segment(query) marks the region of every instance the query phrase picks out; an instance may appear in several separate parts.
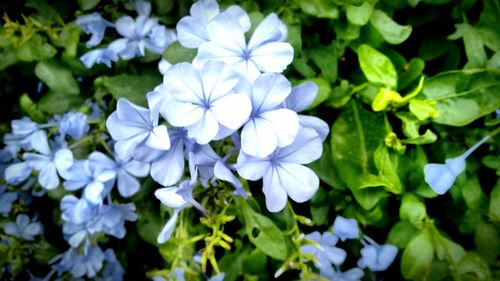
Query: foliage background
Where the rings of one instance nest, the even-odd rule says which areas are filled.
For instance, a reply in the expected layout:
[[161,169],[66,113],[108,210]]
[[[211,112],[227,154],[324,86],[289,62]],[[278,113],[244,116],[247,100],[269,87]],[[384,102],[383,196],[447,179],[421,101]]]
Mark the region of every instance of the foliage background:
[[[331,125],[330,135],[325,144],[323,157],[311,165],[322,180],[320,190],[310,202],[303,204],[291,203],[282,213],[270,214],[262,204],[263,196],[257,185],[248,185],[254,199],[239,203],[222,210],[215,199],[213,208],[220,217],[235,215],[239,218],[226,223],[222,228],[235,240],[229,252],[218,247],[214,254],[228,281],[244,275],[245,280],[268,280],[297,249],[294,244],[298,234],[328,230],[337,214],[356,218],[364,232],[379,242],[387,241],[401,249],[397,259],[387,272],[364,277],[368,279],[467,280],[500,280],[500,181],[499,138],[494,138],[468,158],[467,168],[447,194],[438,197],[424,181],[423,166],[430,162],[441,163],[460,154],[497,126],[500,103],[500,33],[498,29],[500,2],[496,0],[369,0],[307,0],[269,1],[248,0],[244,1],[220,1],[221,8],[236,3],[249,12],[254,24],[273,11],[289,26],[288,40],[295,49],[295,60],[284,73],[294,84],[307,79],[317,83],[320,91],[309,113],[320,117]],[[73,20],[80,15],[97,11],[112,22],[132,9],[128,2],[120,1],[89,1],[9,0],[0,2],[3,26],[0,30],[0,131],[2,135],[10,131],[9,121],[26,115],[38,122],[72,109],[89,113],[90,107],[84,100],[92,99],[112,113],[116,99],[125,97],[139,104],[145,104],[145,93],[162,81],[156,65],[160,57],[151,54],[139,59],[117,62],[110,70],[101,64],[87,70],[78,59],[87,50],[84,43],[87,39]],[[132,198],[140,217],[136,224],[129,224],[126,239],[104,241],[117,250],[129,280],[143,279],[145,272],[166,268],[183,260],[188,261],[203,243],[183,244],[181,240],[163,245],[156,245],[156,235],[169,215],[152,196],[153,182],[145,179],[141,192]],[[35,245],[39,257],[21,262],[19,270],[29,267],[44,273],[44,262],[64,248],[56,216],[61,189],[34,201],[30,207],[38,209],[45,227],[44,240]],[[153,1],[153,14],[170,28],[189,11],[190,1],[159,1]],[[260,213],[266,217],[265,222],[253,222],[260,226],[269,223],[278,228],[283,241],[255,242],[246,231],[250,217],[261,219]],[[188,238],[211,230],[199,222],[199,214],[192,210],[181,219],[188,225],[181,226]],[[162,55],[173,63],[189,60],[195,54],[174,43]],[[298,277],[297,267],[280,276],[283,281]],[[312,219],[312,223],[296,224],[301,216]],[[361,245],[351,244],[354,253]],[[198,196],[219,196],[215,193]]]

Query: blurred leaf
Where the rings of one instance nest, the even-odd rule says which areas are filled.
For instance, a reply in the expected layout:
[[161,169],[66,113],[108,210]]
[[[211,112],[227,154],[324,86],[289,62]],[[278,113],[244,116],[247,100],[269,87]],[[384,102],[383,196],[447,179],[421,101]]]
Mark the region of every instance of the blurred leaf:
[[346,6],[346,15],[349,22],[356,25],[362,26],[368,23],[372,14],[373,10],[373,5],[367,2],[365,2],[360,6],[350,5]]
[[147,103],[146,98],[146,94],[153,89],[153,88],[161,83],[162,79],[159,73],[155,73],[155,75],[136,75],[122,74],[110,77],[108,76],[102,76],[96,79],[94,83],[96,88],[102,92],[111,93],[115,99],[124,98],[138,105],[145,106]]
[[495,222],[500,223],[500,180],[497,180],[496,184],[492,190],[490,195],[489,204],[489,215]]
[[437,75],[429,79],[427,79],[420,98],[427,101],[436,101],[439,115],[432,120],[436,123],[453,126],[464,126],[483,116],[491,113],[500,107],[500,76],[500,70],[495,70],[451,71]]
[[35,69],[35,73],[37,77],[41,80],[52,90],[63,95],[77,95],[81,92],[77,82],[73,76],[72,72],[67,68],[63,65],[53,60],[47,60],[37,63]]
[[337,60],[338,62],[337,54],[337,50],[334,43],[333,43],[328,46],[319,45],[311,48],[306,49],[305,51],[308,57],[311,58],[314,63],[320,68],[323,78],[327,81],[331,83],[335,82],[337,78]]
[[20,98],[19,102],[22,109],[33,121],[41,123],[44,123],[46,119],[45,115],[43,113],[38,107],[31,99],[28,95],[27,93],[24,93]]
[[400,221],[393,225],[388,235],[387,242],[394,245],[399,248],[397,249],[402,249],[406,248],[407,244],[418,234],[418,229],[414,225],[407,221]]
[[480,36],[474,27],[465,22],[461,24],[455,24],[456,29],[455,33],[447,37],[450,39],[457,40],[455,39],[463,38],[464,45],[467,58],[468,59],[467,68],[480,68],[485,66],[487,59],[486,51],[485,51],[483,43]]
[[388,57],[383,54],[370,46],[365,44],[359,46],[357,50],[360,67],[368,81],[376,85],[383,86],[390,89],[397,89],[398,77],[394,66]]
[[56,55],[57,51],[54,47],[45,41],[41,35],[35,33],[30,40],[19,46],[16,50],[16,56],[18,60],[27,62],[40,61],[46,60],[52,58]]
[[242,264],[244,271],[249,273],[258,275],[260,273],[266,271],[267,257],[262,251],[257,248],[256,248],[247,256],[243,259],[243,263]]
[[410,84],[418,78],[423,76],[422,75],[423,71],[425,67],[425,61],[419,58],[412,58],[409,63],[405,65],[404,69],[398,75],[399,79],[398,84],[398,88],[399,90],[407,88]]
[[464,255],[464,256],[460,262],[457,267],[459,270],[459,274],[466,280],[475,280],[488,281],[492,280],[491,276],[491,272],[489,268],[487,263],[479,256],[475,253],[469,252]]
[[189,62],[191,63],[197,53],[197,49],[189,49],[182,46],[180,44],[177,40],[167,47],[163,53],[163,57],[170,63],[172,64],[176,64],[182,62]]
[[467,179],[465,183],[461,187],[461,192],[465,202],[466,206],[471,209],[479,210],[487,204],[486,197],[481,187],[477,176],[472,176]]
[[100,2],[100,0],[77,0],[78,4],[83,11],[87,11],[92,9],[96,7]]
[[82,104],[83,104],[84,100],[81,96],[70,96],[59,92],[49,91],[42,97],[38,103],[38,107],[39,109],[52,115],[55,114],[61,114],[66,112],[73,108],[76,108]]
[[427,231],[423,231],[412,239],[411,240],[403,252],[402,256],[401,265],[401,271],[405,279],[411,279],[422,280],[430,269],[431,265],[433,261],[434,253],[434,249],[432,239]]
[[375,9],[372,13],[370,18],[370,22],[388,43],[396,45],[406,41],[410,35],[412,31],[412,27],[408,25],[401,25],[392,20],[385,12],[377,9]]
[[324,18],[337,19],[339,16],[339,11],[337,7],[333,5],[330,1],[316,0],[294,0],[300,7],[304,13],[320,18]]
[[496,259],[500,252],[500,238],[496,229],[494,226],[488,223],[481,222],[476,225],[474,240],[478,250],[478,254],[482,257],[490,264],[491,264],[498,260]]

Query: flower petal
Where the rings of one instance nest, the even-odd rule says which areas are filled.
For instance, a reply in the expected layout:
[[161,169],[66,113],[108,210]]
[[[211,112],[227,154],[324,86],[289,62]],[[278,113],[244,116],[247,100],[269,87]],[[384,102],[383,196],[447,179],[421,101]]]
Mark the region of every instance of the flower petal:
[[292,61],[294,56],[294,52],[293,48],[289,43],[281,42],[272,42],[264,45],[259,46],[251,51],[250,60],[254,62],[258,67],[260,71],[267,72],[274,72],[279,73],[283,72]]
[[195,139],[197,143],[202,144],[206,144],[213,140],[217,134],[219,130],[219,124],[214,114],[210,110],[206,110],[201,120],[191,126],[187,127],[188,133],[188,137]]
[[318,86],[313,81],[307,81],[297,86],[293,87],[291,93],[285,101],[285,107],[292,110],[296,112],[300,112],[306,109],[308,106],[312,104],[315,99],[317,95],[318,90]]
[[157,238],[157,242],[160,244],[164,243],[169,239],[172,234],[174,230],[177,218],[180,211],[179,209],[176,209],[168,221],[165,225],[160,233]]
[[239,129],[247,120],[250,115],[251,111],[251,104],[250,100],[247,96],[240,94],[231,94],[218,99],[211,104],[211,110],[217,119],[219,123],[226,127],[230,129],[235,130]]
[[153,129],[146,140],[145,144],[153,148],[161,150],[166,150],[170,149],[170,139],[168,133],[167,128],[165,125],[161,125],[154,128]]
[[291,144],[294,140],[298,132],[299,128],[299,119],[297,115],[294,111],[287,109],[279,109],[261,113],[259,118],[271,124],[273,131],[277,138],[277,146],[284,147]]
[[253,113],[258,113],[274,109],[284,101],[288,96],[291,92],[292,87],[290,82],[282,75],[277,73],[264,73],[257,78],[253,86],[253,91],[251,95],[251,99],[252,103]]
[[261,158],[265,157],[269,155],[276,149],[278,141],[272,124],[266,120],[262,118],[253,118],[246,123],[243,128],[241,135],[241,150],[247,154]]
[[126,172],[122,171],[118,173],[117,179],[118,190],[121,196],[125,197],[129,197],[135,194],[139,191],[140,185],[137,179]]
[[276,169],[277,177],[279,177],[279,186],[284,189],[290,198],[296,202],[301,203],[310,200],[317,190],[319,186],[319,179],[317,175],[310,169],[306,167],[299,164],[287,163],[281,163]]
[[287,201],[287,195],[286,191],[282,188],[279,175],[276,169],[272,168],[267,171],[263,178],[263,190],[265,197],[266,205],[267,209],[271,212],[278,212],[284,209],[286,205]]

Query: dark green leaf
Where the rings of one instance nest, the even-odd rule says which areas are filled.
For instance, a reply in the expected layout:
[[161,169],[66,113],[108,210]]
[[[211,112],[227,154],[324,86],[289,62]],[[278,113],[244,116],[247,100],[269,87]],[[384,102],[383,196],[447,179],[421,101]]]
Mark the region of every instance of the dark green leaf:
[[98,77],[95,81],[95,85],[99,90],[112,94],[115,99],[124,98],[138,105],[144,106],[147,104],[146,99],[146,94],[153,89],[153,88],[161,83],[161,77],[159,73],[155,75],[133,75],[123,74],[111,77],[105,76]]
[[459,274],[468,280],[475,280],[488,281],[492,280],[491,276],[491,272],[487,264],[481,257],[476,254],[472,252],[468,252],[462,259],[458,265]]
[[388,235],[387,242],[394,245],[400,249],[404,249],[414,236],[418,234],[418,229],[414,225],[407,221],[399,221],[392,227]]
[[30,98],[27,93],[24,93],[20,98],[20,102],[19,100],[20,105],[23,110],[33,121],[41,123],[45,122],[46,119],[43,113],[37,106]]
[[81,9],[85,11],[90,10],[94,8],[99,4],[100,0],[77,0],[79,5]]
[[495,261],[500,252],[500,238],[496,229],[493,225],[487,223],[481,222],[476,225],[474,240],[478,250],[479,255],[484,258],[484,260],[491,264]]
[[499,222],[500,224],[500,180],[497,180],[495,187],[492,190],[490,195],[489,208],[489,215],[495,222]]
[[65,95],[65,94],[59,92],[49,91],[42,98],[38,103],[38,108],[43,111],[49,114],[59,114],[64,113],[68,111],[73,108],[75,108],[83,104],[84,99],[82,97],[78,96]]
[[307,56],[311,58],[314,63],[320,68],[323,78],[327,81],[331,83],[335,82],[337,78],[337,50],[334,43],[327,46],[320,45],[314,48],[310,48],[306,49]]

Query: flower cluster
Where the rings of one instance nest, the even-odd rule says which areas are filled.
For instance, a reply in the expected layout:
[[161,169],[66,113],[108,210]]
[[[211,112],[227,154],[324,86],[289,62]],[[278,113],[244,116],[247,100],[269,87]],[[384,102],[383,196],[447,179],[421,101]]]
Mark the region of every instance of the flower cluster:
[[[86,276],[90,278],[107,278],[112,280],[121,279],[124,273],[111,248],[104,251],[97,245],[95,237],[104,234],[118,238],[124,238],[126,231],[124,225],[126,221],[135,221],[137,217],[134,204],[115,204],[111,197],[113,188],[117,185],[117,193],[124,197],[130,197],[139,191],[140,186],[136,177],[143,177],[149,173],[149,165],[128,158],[124,159],[117,156],[113,159],[99,151],[94,151],[85,159],[75,159],[72,152],[80,146],[98,140],[106,148],[114,143],[108,143],[109,138],[105,133],[89,132],[92,121],[88,116],[80,112],[70,112],[60,116],[55,116],[44,124],[34,122],[28,118],[11,121],[12,133],[6,134],[4,138],[5,147],[1,153],[6,155],[4,177],[7,184],[13,186],[22,186],[20,190],[31,190],[33,195],[40,196],[61,186],[68,192],[82,190],[80,199],[74,195],[65,195],[60,202],[63,235],[70,247],[66,252],[53,258],[50,262],[53,268],[46,278],[50,278],[55,272],[59,277],[68,272],[75,278]],[[37,221],[31,222],[26,214],[19,214],[14,222],[8,223],[3,227],[6,234],[26,240],[33,240],[35,236],[42,234],[43,227]],[[1,187],[0,192],[1,210],[3,215],[9,215],[12,203],[19,197],[13,192],[6,192],[6,187]],[[33,174],[38,174],[36,180]]]
[[[348,219],[341,216],[337,216],[332,227],[332,232],[325,232],[322,234],[317,231],[306,235],[304,240],[309,243],[302,246],[301,251],[307,259],[311,259],[318,270],[320,275],[330,280],[337,280],[356,281],[360,280],[364,275],[363,269],[367,268],[373,272],[384,271],[393,263],[398,251],[394,245],[388,244],[380,245],[364,234],[361,239],[356,220],[352,219]],[[340,270],[340,266],[345,262],[347,255],[346,251],[336,246],[339,240],[344,241],[350,239],[358,239],[364,247],[361,250],[361,257],[357,263],[357,267],[352,268],[344,272]]]
[[[305,202],[315,194],[320,182],[315,173],[304,165],[312,162],[321,156],[322,144],[329,131],[327,124],[319,118],[297,114],[314,102],[318,89],[314,82],[306,82],[294,87],[281,72],[290,64],[293,58],[293,48],[286,41],[287,29],[273,12],[265,17],[255,29],[247,43],[246,36],[251,27],[249,15],[240,7],[235,4],[222,11],[216,1],[198,1],[191,7],[190,15],[181,19],[177,25],[177,34],[180,44],[187,48],[197,48],[197,54],[193,61],[161,66],[164,82],[147,94],[148,108],[138,106],[125,99],[118,100],[116,109],[107,120],[106,124],[111,136],[116,142],[117,157],[150,163],[152,178],[164,187],[154,193],[163,204],[176,210],[158,238],[159,243],[166,241],[172,233],[178,213],[187,206],[194,206],[204,212],[204,208],[193,199],[192,191],[198,181],[205,187],[217,184],[217,180],[229,182],[236,190],[236,194],[247,196],[234,172],[246,180],[262,180],[267,209],[276,213],[284,208],[288,197],[297,202]],[[226,155],[218,155],[212,147],[216,141],[231,148]],[[187,180],[183,178],[186,159],[188,164],[190,175]],[[231,162],[233,155],[237,155],[235,163]]]
[[151,7],[151,3],[142,0],[134,2],[134,7],[138,15],[135,19],[127,15],[119,18],[114,24],[106,20],[98,13],[80,16],[75,22],[82,28],[84,32],[91,35],[90,39],[87,43],[87,47],[93,47],[99,45],[103,39],[106,28],[115,28],[118,33],[123,37],[115,40],[109,44],[106,48],[99,48],[89,51],[80,58],[82,62],[87,68],[91,68],[96,63],[103,63],[110,67],[112,61],[116,61],[120,58],[126,60],[145,55],[146,51],[156,54],[161,54],[170,43],[176,40],[176,36],[174,32],[169,30],[163,25],[159,24],[157,19],[150,17]]

